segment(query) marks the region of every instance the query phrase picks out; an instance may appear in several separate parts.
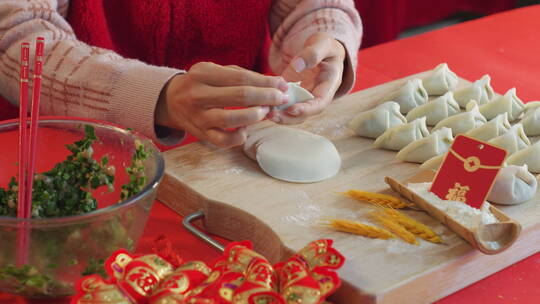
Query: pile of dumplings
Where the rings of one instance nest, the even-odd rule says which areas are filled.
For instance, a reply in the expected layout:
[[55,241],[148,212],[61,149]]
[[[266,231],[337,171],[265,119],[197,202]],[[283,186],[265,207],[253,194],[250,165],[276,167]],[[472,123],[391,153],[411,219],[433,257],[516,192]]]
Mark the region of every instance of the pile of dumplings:
[[[485,75],[466,87],[456,90],[459,79],[445,62],[436,67],[423,79],[416,78],[407,81],[401,88],[382,99],[377,107],[359,114],[350,121],[348,126],[359,136],[375,139],[374,146],[378,148],[399,151],[396,157],[402,161],[420,163],[422,169],[437,169],[442,162],[456,135],[463,134],[496,145],[508,151],[506,164],[510,166],[518,166],[522,169],[506,169],[510,172],[521,172],[512,176],[524,176],[523,168],[530,175],[525,179],[529,180],[533,173],[540,174],[540,141],[532,145],[528,136],[540,136],[540,101],[524,104],[518,97],[514,87],[501,96],[496,96],[491,86],[491,79],[489,75]],[[499,174],[499,176],[511,176],[511,174]],[[536,183],[534,183],[534,191],[531,196],[536,192]],[[430,96],[435,96],[430,102]],[[427,126],[432,127],[430,132]]]

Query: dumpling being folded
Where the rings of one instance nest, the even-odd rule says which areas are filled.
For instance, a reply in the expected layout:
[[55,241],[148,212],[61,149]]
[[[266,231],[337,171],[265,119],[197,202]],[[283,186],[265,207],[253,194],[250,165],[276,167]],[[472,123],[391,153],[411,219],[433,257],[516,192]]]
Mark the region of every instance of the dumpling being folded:
[[354,130],[357,135],[370,138],[377,138],[388,129],[398,125],[402,125],[408,122],[400,112],[400,106],[395,102],[385,102],[373,109],[360,113],[348,123],[350,129]]
[[288,86],[287,95],[289,95],[289,102],[286,104],[275,107],[280,110],[284,110],[288,108],[297,103],[302,103],[315,98],[313,94],[301,86],[301,82],[288,82]]
[[452,92],[448,92],[443,95],[430,102],[424,104],[417,107],[413,109],[406,115],[407,121],[412,121],[418,118],[425,116],[427,125],[432,126],[436,124],[440,121],[455,114],[460,113],[460,108],[456,101],[454,100]]
[[467,111],[447,118],[441,121],[435,126],[433,130],[437,130],[446,127],[450,128],[452,130],[453,136],[464,133],[470,130],[478,127],[486,123],[487,121],[482,115],[479,110],[477,103],[473,99],[467,106]]
[[411,143],[398,152],[395,157],[403,161],[417,163],[423,163],[433,157],[447,152],[453,142],[453,138],[451,129],[445,127],[432,133],[426,137]]
[[516,152],[508,157],[506,161],[509,165],[527,165],[530,172],[536,173],[540,173],[540,140],[534,144],[526,148]]
[[448,67],[447,63],[441,63],[433,70],[431,74],[422,80],[424,87],[429,95],[441,95],[449,91],[454,90],[458,83],[458,76],[452,71]]
[[509,166],[501,168],[499,173],[496,178],[492,188],[487,198],[488,201],[499,204],[508,205],[513,205],[526,202],[532,199],[536,193],[537,189],[537,180],[527,169],[527,165],[522,166]]
[[438,171],[444,160],[447,153],[443,153],[443,154],[438,155],[431,158],[424,162],[420,167],[421,170],[429,170]]
[[454,98],[462,108],[465,108],[468,103],[472,100],[476,100],[479,105],[487,104],[494,96],[494,92],[492,88],[490,83],[491,79],[487,74],[470,85],[460,90],[454,91]]
[[428,95],[420,79],[415,78],[407,81],[405,85],[403,86],[397,91],[389,95],[381,101],[381,103],[387,101],[395,101],[400,105],[400,109],[401,113],[406,114],[412,109],[422,104],[426,103],[428,99]]
[[508,132],[498,137],[489,140],[489,144],[490,143],[504,149],[508,152],[507,157],[518,151],[526,148],[532,144],[524,132],[522,125],[518,123],[511,127]]
[[540,101],[533,102],[528,102],[525,106],[525,113],[521,121],[526,135],[531,136],[536,136],[540,135]]
[[488,141],[494,138],[504,134],[509,130],[511,126],[508,120],[508,113],[504,112],[506,113],[500,114],[483,125],[480,126],[467,132],[466,135],[473,138],[483,141]]
[[494,99],[493,101],[486,104],[480,106],[480,111],[486,119],[491,119],[500,114],[507,112],[508,114],[508,120],[512,122],[518,119],[523,112],[525,107],[522,101],[517,97],[515,88],[511,88],[513,89],[508,90],[504,95]]
[[430,135],[426,125],[426,119],[427,118],[423,117],[403,125],[396,126],[387,130],[380,136],[376,139],[373,145],[376,147],[396,151],[401,149],[410,143]]

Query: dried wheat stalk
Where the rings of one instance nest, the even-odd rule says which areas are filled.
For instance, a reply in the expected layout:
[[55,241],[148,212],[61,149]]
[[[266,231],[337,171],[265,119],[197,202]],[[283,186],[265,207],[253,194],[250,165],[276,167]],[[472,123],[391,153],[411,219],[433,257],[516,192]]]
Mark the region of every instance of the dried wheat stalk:
[[411,244],[418,245],[418,241],[416,239],[415,235],[406,229],[397,222],[391,217],[380,211],[376,211],[368,213],[383,226],[393,233],[398,236],[405,241]]
[[390,195],[378,193],[374,193],[360,190],[349,190],[343,194],[349,197],[360,201],[364,201],[372,204],[376,204],[382,206],[396,209],[400,209],[414,206],[414,204],[403,202],[400,198]]
[[389,208],[384,208],[383,212],[394,220],[406,229],[417,236],[427,241],[434,243],[442,243],[442,239],[429,227],[419,222],[397,210]]
[[353,221],[349,220],[337,219],[332,219],[328,221],[327,225],[336,230],[353,234],[355,234],[370,238],[383,239],[388,239],[396,237],[391,233],[385,229],[376,227],[358,222]]

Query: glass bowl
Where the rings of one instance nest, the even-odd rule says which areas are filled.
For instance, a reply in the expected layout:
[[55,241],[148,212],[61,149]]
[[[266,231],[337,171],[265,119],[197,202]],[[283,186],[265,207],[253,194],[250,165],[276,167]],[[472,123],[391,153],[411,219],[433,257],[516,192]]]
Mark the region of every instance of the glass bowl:
[[[64,160],[70,153],[64,146],[84,138],[84,125],[92,125],[99,140],[94,143],[94,159],[98,160],[107,154],[110,164],[115,166],[115,175],[114,190],[98,189],[92,192],[98,203],[98,210],[80,215],[50,218],[19,219],[11,217],[0,216],[0,291],[21,295],[30,298],[56,298],[72,295],[75,291],[75,284],[84,275],[104,269],[102,263],[114,251],[120,248],[133,250],[142,233],[156,195],[156,191],[164,173],[164,161],[159,151],[151,141],[137,133],[114,126],[110,124],[91,120],[47,117],[41,120],[38,137],[36,172],[49,171],[57,163]],[[17,175],[18,143],[18,121],[0,122],[0,187],[6,188],[10,178]],[[130,165],[136,142],[142,143],[151,154],[144,163],[146,182],[141,192],[119,203],[121,186],[128,181],[129,177],[124,168]],[[17,251],[17,235],[19,227],[28,227],[29,235],[27,264],[23,267],[16,267]]]

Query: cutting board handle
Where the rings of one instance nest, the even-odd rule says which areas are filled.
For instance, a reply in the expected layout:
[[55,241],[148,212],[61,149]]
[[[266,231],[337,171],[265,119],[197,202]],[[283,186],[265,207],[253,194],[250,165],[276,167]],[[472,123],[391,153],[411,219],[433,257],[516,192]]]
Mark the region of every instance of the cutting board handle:
[[224,252],[225,247],[220,243],[207,234],[200,230],[192,224],[192,222],[199,219],[203,219],[205,216],[203,211],[197,211],[192,213],[185,217],[183,221],[183,225],[188,231],[214,248],[222,253]]

